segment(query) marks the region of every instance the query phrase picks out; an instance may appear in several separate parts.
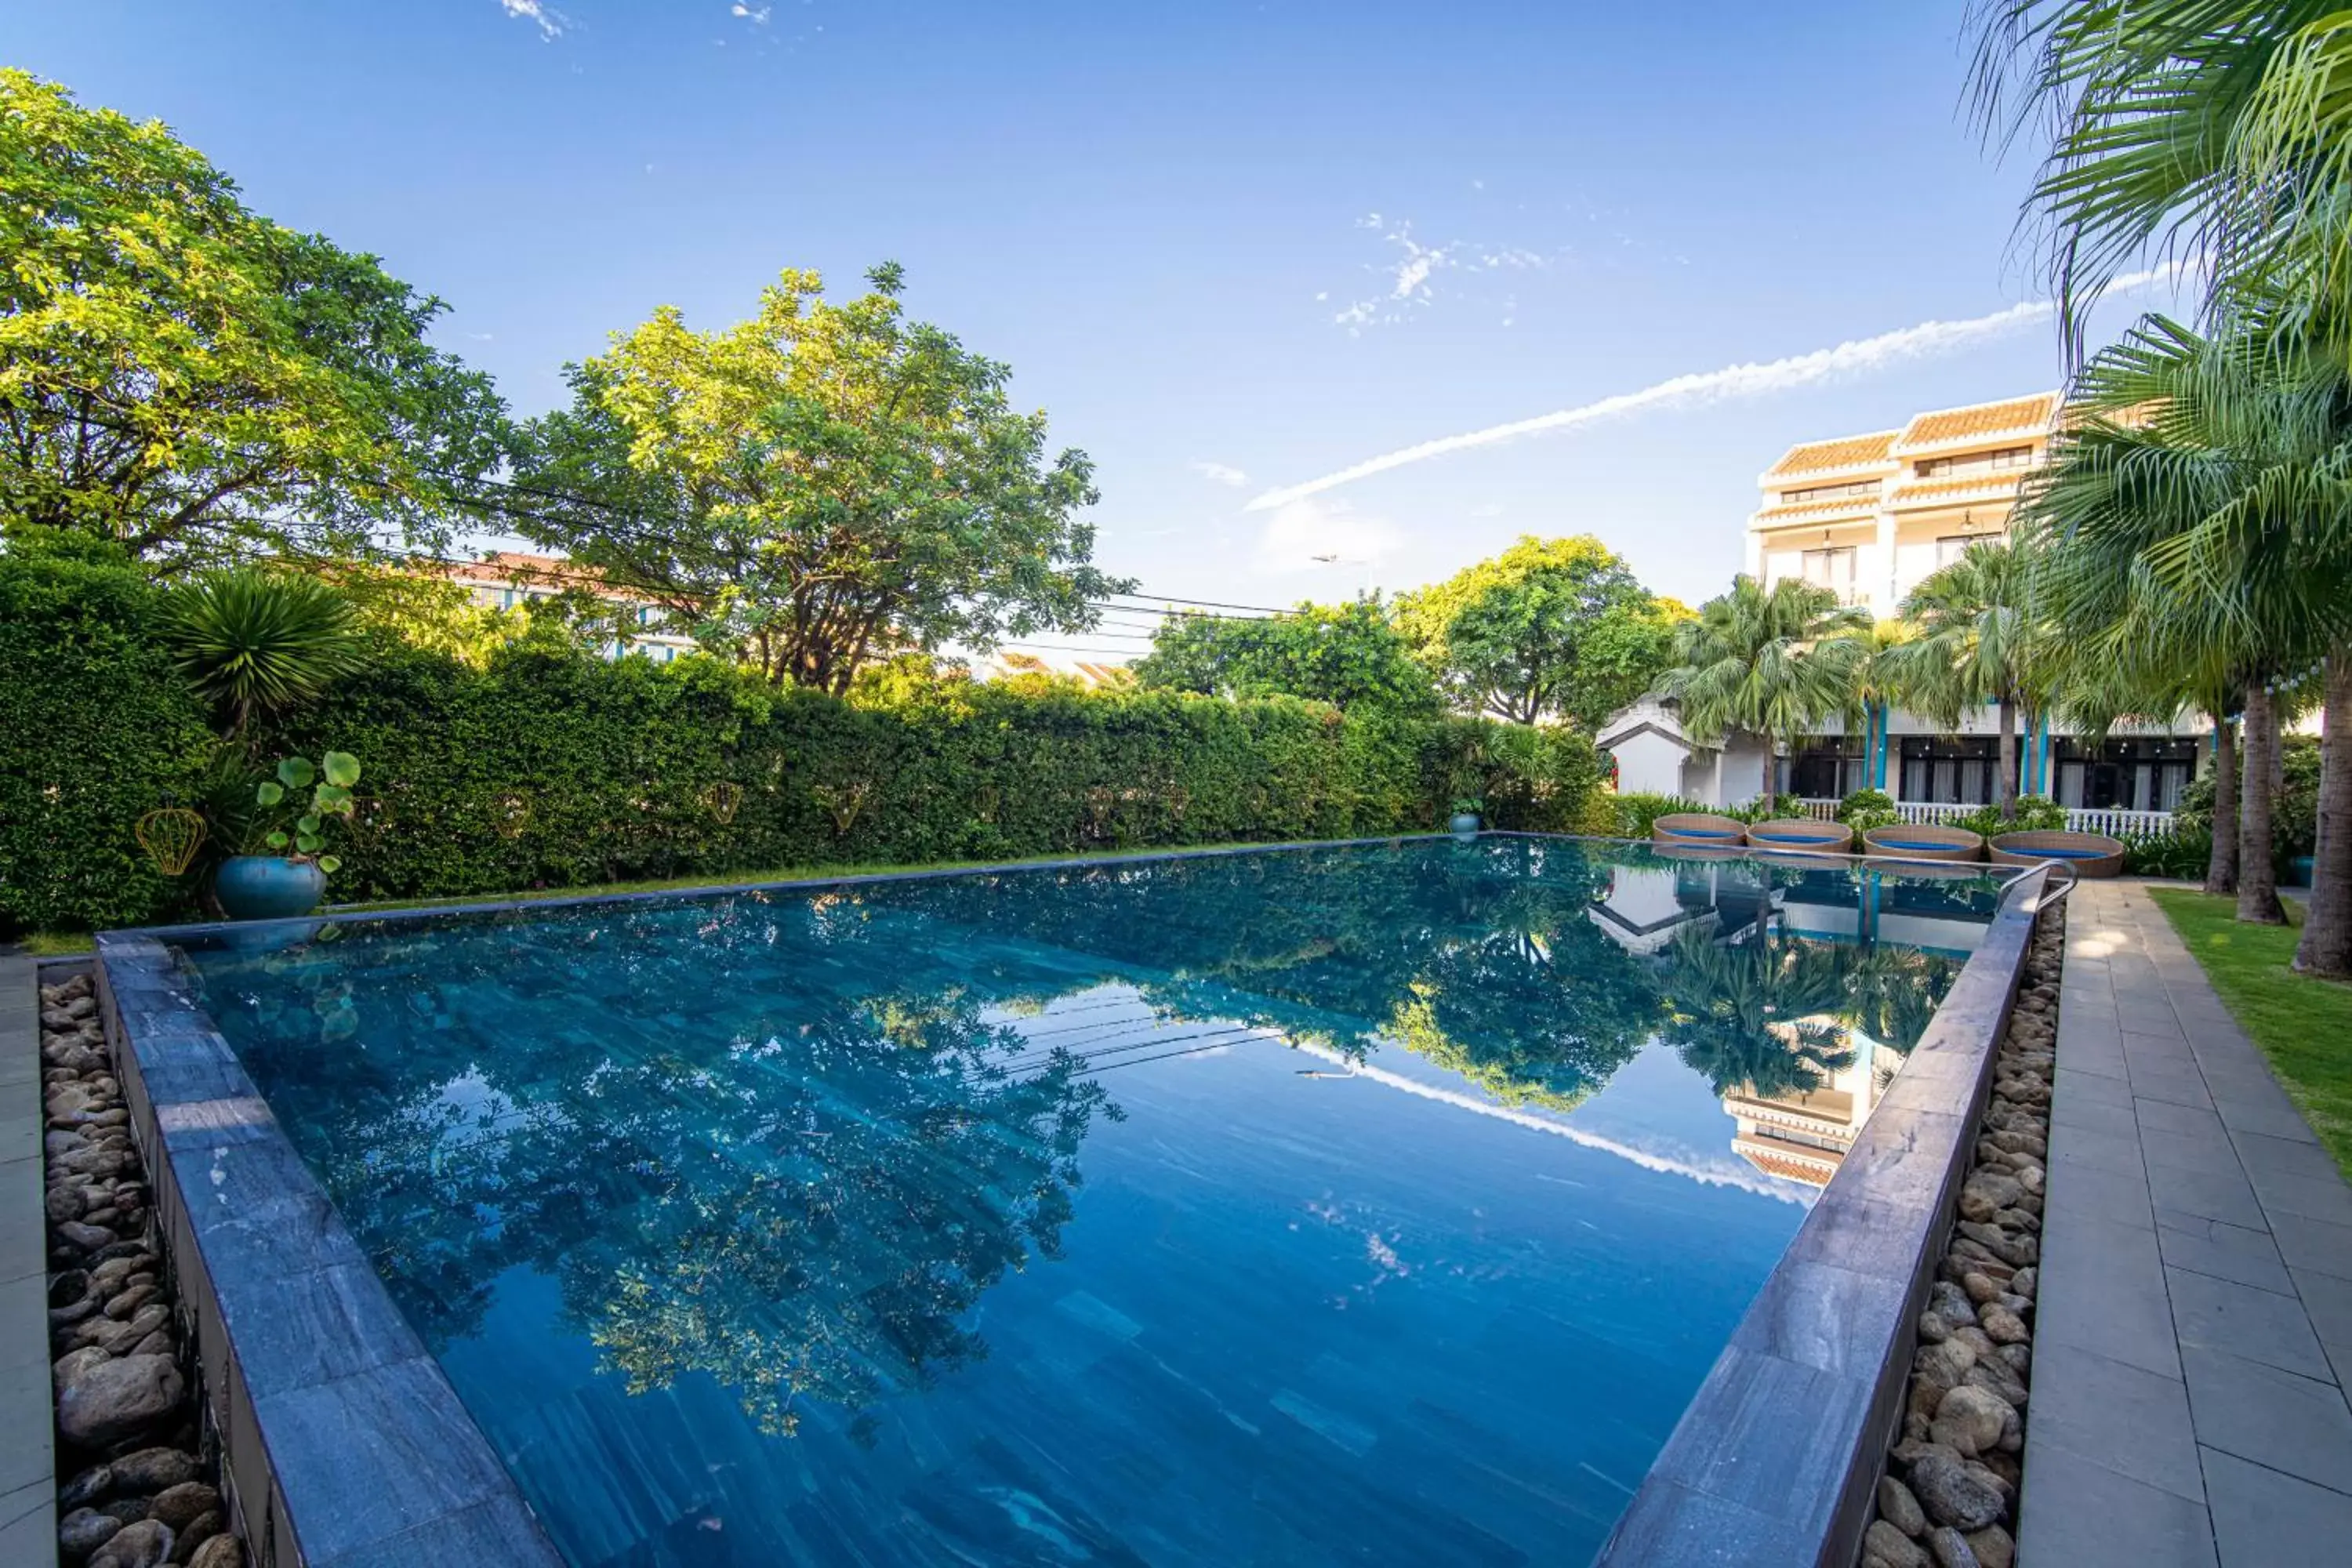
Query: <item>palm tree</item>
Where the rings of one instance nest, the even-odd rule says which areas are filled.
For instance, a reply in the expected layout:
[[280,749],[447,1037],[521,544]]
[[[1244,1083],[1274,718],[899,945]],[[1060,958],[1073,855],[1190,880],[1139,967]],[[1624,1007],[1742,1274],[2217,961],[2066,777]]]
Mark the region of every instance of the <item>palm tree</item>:
[[[2219,336],[2258,350],[2292,381],[2306,381],[2313,363],[2332,369],[2352,360],[2352,16],[2338,0],[2183,0],[2120,8],[2105,0],[1983,0],[1977,83],[1985,123],[2013,132],[2042,112],[2057,127],[2029,207],[2044,221],[2070,349],[2079,347],[2084,313],[2120,269],[2161,239],[2210,260],[2206,312]],[[2352,979],[2352,633],[2327,638],[2321,796],[2312,905],[2294,962],[2299,969]],[[2203,560],[2194,577],[2242,624],[2267,604],[2279,573],[2302,570],[2310,552],[2273,550],[2262,563],[2272,574],[2242,595],[2223,587],[2220,569],[2255,563],[2238,523],[2207,531],[2238,552],[2182,546]],[[2302,478],[2336,482],[2352,464],[2341,397],[2323,397],[2317,414],[2335,425],[2315,442],[2307,425],[2288,443],[2319,450],[2320,465]],[[2248,685],[2248,751],[2260,749],[2269,691],[2259,681]],[[2263,541],[2312,540],[2319,518],[2296,530],[2272,509]],[[2269,792],[2245,789],[2250,840]],[[2242,880],[2267,876],[2267,865],[2241,867]],[[2263,779],[2251,754],[2242,776]],[[2340,531],[2341,513],[2321,510]]]
[[253,720],[314,698],[335,679],[357,670],[363,664],[364,643],[352,605],[341,593],[314,578],[248,567],[208,574],[173,592],[163,605],[163,640],[193,688],[219,710],[232,741],[243,741]]
[[1850,1026],[1843,1018],[1849,1001],[1841,958],[1833,946],[1759,931],[1750,940],[1719,942],[1693,928],[1677,936],[1659,992],[1665,1014],[1661,1037],[1721,1096],[1744,1089],[1762,1099],[1808,1093],[1857,1059]]
[[1998,705],[1999,746],[1994,795],[2004,820],[2015,817],[2018,773],[2018,729],[2021,713],[2031,729],[2048,704],[2048,635],[2032,608],[2033,563],[2028,545],[2003,541],[1987,541],[1970,544],[1960,557],[1924,579],[1903,602],[1901,613],[1919,629],[1917,638],[1884,655],[1907,706],[1949,726],[1989,701]]
[[[2221,708],[2213,694],[2234,688],[2242,693],[2245,732],[2240,795],[2239,919],[2282,922],[2272,861],[2271,789],[2279,691],[2304,680],[2324,655],[2340,668],[2352,641],[2352,382],[2326,356],[2244,327],[2216,339],[2152,317],[2086,366],[2077,386],[2085,418],[2059,439],[2051,467],[2024,498],[2020,521],[2049,546],[2043,576],[2048,611],[2060,625],[2106,628],[2099,647],[2121,668],[2187,683]],[[2352,702],[2329,714],[2328,746],[2339,780],[2351,758]],[[2314,919],[2338,917],[2315,889]]]
[[[1703,604],[1696,617],[1675,626],[1672,668],[1660,679],[1659,695],[1678,704],[1682,722],[1696,739],[1711,743],[1736,731],[1764,738],[1769,749],[1790,749],[1825,719],[1857,713],[1872,624],[1867,612],[1841,605],[1833,591],[1796,579],[1783,577],[1767,589],[1751,576],[1740,574],[1728,593]],[[1769,815],[1776,794],[1775,763],[1768,755],[1761,793],[1762,806]]]

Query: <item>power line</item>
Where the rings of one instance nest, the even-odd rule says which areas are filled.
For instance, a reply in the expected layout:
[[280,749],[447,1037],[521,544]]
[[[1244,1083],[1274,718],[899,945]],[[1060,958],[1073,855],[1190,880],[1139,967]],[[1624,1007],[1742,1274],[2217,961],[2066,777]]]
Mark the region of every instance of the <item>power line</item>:
[[1112,598],[1142,598],[1160,603],[1232,610],[1253,611],[1278,616],[1296,614],[1294,610],[1270,606],[1261,606],[1210,601],[1199,601],[1161,595],[1128,594],[1107,595]]

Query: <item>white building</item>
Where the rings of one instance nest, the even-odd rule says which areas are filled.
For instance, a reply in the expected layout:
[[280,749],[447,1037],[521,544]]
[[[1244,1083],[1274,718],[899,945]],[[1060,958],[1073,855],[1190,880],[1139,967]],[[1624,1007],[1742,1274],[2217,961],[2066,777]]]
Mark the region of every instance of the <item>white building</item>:
[[[1791,575],[1830,588],[1844,602],[1889,620],[1918,583],[1978,541],[2005,538],[2021,481],[2045,462],[2063,408],[2056,392],[1916,415],[1897,428],[1796,445],[1759,476],[1760,502],[1746,524],[1745,569],[1767,585]],[[1778,793],[1832,801],[1861,787],[1882,787],[1909,805],[1966,810],[1994,799],[1998,718],[1991,708],[1948,727],[1897,710],[1856,731],[1832,722],[1792,756],[1778,759]],[[2064,805],[2104,814],[2124,826],[2139,813],[2168,814],[2196,772],[2209,730],[2202,717],[2185,713],[2172,727],[2123,727],[2098,742],[2042,728],[2019,739],[2020,793],[2050,795]],[[1759,742],[1736,737],[1723,752],[1696,745],[1659,705],[1646,701],[1614,717],[1598,739],[1617,758],[1620,790],[1673,794],[1716,805],[1741,804],[1759,795],[1770,760]]]

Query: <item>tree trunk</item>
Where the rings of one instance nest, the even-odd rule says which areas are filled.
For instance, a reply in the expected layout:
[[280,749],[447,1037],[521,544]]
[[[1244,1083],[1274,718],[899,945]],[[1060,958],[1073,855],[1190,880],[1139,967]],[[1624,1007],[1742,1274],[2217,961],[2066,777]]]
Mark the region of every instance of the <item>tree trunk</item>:
[[1999,734],[1995,799],[2004,821],[2014,821],[2016,815],[2016,786],[2018,772],[2018,739],[2016,731],[2016,707],[2011,699],[2004,697],[1999,701]]
[[2258,683],[2250,686],[2246,694],[2241,796],[2241,837],[2237,919],[2242,921],[2266,924],[2284,924],[2284,915],[2276,890],[2273,835],[2273,794],[2269,785],[2277,742],[2273,698],[2267,689]]
[[2214,795],[2211,815],[2211,845],[2203,890],[2211,895],[2235,895],[2238,887],[2239,814],[2239,788],[2235,725],[2224,714],[2214,719]]
[[2327,663],[2322,741],[2322,770],[2317,805],[2317,833],[2310,902],[2293,965],[2296,970],[2330,978],[2352,979],[2352,646],[2334,651]]
[[1761,772],[1761,787],[1759,797],[1764,818],[1769,819],[1772,816],[1776,795],[1778,752],[1780,742],[1765,737],[1762,748],[1764,755]]

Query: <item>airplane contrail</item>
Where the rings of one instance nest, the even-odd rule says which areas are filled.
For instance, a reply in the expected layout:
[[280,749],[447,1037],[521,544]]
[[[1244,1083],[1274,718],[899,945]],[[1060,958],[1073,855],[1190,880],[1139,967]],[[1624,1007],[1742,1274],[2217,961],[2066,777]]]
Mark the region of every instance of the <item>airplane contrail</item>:
[[[1970,319],[1928,321],[1772,362],[1745,363],[1675,376],[1640,390],[1524,419],[1427,441],[1378,456],[1319,478],[1260,493],[1246,504],[1244,511],[1268,510],[1383,472],[1457,452],[1541,433],[1570,428],[1647,409],[1759,395],[1951,352],[2051,315],[2056,308],[2051,300],[2031,300]],[[2108,293],[2127,291],[2178,276],[2175,268],[2163,268],[2125,275],[2109,284]]]

